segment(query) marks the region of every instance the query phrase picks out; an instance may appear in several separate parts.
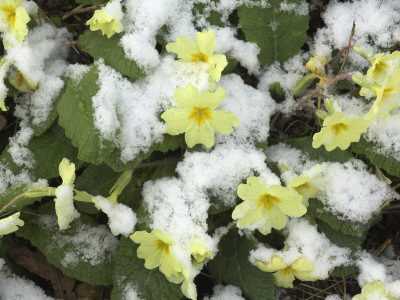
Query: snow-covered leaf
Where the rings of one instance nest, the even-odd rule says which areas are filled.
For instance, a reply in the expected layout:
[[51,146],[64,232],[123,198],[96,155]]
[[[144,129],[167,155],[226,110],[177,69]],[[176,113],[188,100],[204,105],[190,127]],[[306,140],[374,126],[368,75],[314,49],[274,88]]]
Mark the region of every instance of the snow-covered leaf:
[[[284,62],[298,53],[303,44],[307,41],[307,36],[306,32],[308,28],[309,15],[298,15],[292,11],[281,11],[280,6],[281,0],[269,0],[270,7],[264,8],[242,6],[238,8],[239,24],[241,25],[247,41],[254,42],[260,47],[261,51],[259,58],[262,67],[272,64],[275,61]],[[299,3],[299,0],[291,0],[285,2],[295,3]]]

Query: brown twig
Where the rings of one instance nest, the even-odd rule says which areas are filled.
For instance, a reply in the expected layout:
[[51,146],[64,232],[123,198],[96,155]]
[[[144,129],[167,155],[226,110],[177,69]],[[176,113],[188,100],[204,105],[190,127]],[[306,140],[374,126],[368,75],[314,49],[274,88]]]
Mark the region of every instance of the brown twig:
[[345,47],[341,50],[339,52],[336,56],[332,62],[329,66],[329,70],[330,69],[332,70],[336,65],[340,59],[340,58],[346,50],[348,51],[354,47],[353,45],[349,45]]
[[0,215],[8,209],[6,208],[8,208],[14,204],[17,200],[25,196],[25,194],[21,194],[19,195],[13,199],[4,206],[3,207],[0,211]]
[[81,5],[71,11],[67,13],[63,16],[62,15],[61,19],[64,20],[73,15],[77,14],[91,11],[96,10],[105,6],[107,4],[101,4],[84,8],[83,7],[82,9],[83,5],[82,3]]
[[[350,49],[350,48],[346,50],[346,53],[343,61],[338,74],[339,76],[342,73],[344,66],[347,60]],[[352,48],[351,44],[353,36],[354,36],[355,30],[355,23],[353,20],[353,24],[351,34],[350,34],[348,47],[350,47]],[[336,89],[337,85],[337,82],[336,82],[332,89],[331,94],[333,94]]]
[[68,46],[77,45],[78,43],[78,41],[72,41],[68,42],[65,42],[59,45],[62,46]]
[[309,94],[300,99],[293,108],[289,115],[301,107],[309,100],[317,96],[321,90],[342,79],[346,78],[350,78],[353,76],[350,74],[342,74],[330,80],[324,84],[320,86],[319,87]]

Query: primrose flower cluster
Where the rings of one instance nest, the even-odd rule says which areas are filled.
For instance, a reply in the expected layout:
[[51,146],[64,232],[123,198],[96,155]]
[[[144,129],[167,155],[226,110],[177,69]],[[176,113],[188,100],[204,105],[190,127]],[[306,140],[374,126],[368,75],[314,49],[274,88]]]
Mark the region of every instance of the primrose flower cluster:
[[[323,122],[321,131],[313,136],[313,140],[312,147],[317,148],[323,145],[327,151],[331,151],[338,147],[342,150],[346,150],[352,142],[358,142],[362,134],[366,133],[369,126],[379,119],[383,119],[387,117],[391,111],[395,110],[400,104],[400,51],[396,51],[390,54],[386,54],[382,53],[374,54],[359,46],[354,46],[353,49],[359,54],[370,62],[371,66],[365,75],[358,73],[352,76],[353,81],[361,86],[360,94],[370,101],[371,98],[375,98],[368,112],[364,116],[355,117],[343,112],[339,104],[334,100],[328,98],[324,100],[326,111],[322,110],[317,110],[317,115]],[[324,67],[326,63],[326,58],[322,57],[312,57],[308,62],[305,68],[311,72],[297,83],[294,93],[298,93],[302,86],[309,84],[313,79],[319,78],[319,86],[333,79],[325,74]]]

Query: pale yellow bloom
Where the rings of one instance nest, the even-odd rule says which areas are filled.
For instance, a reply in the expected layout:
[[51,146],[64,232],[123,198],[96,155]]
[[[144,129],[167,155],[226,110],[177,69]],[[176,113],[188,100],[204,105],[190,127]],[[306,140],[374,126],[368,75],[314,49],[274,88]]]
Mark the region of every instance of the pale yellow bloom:
[[208,72],[211,78],[217,82],[220,81],[221,73],[228,63],[224,54],[214,54],[216,39],[215,34],[213,30],[207,30],[209,31],[198,32],[195,34],[197,43],[187,37],[177,37],[175,43],[167,44],[166,48],[168,52],[172,52],[177,54],[180,61],[194,63],[204,63],[209,65]]
[[11,85],[18,90],[25,93],[30,89],[36,90],[37,88],[37,84],[36,84],[29,79],[29,77],[28,77],[23,74],[17,69],[14,75],[15,76],[9,76],[8,78]]
[[303,198],[302,202],[305,207],[308,207],[309,204],[308,199],[312,198],[316,198],[319,192],[319,188],[315,186],[310,183],[310,177],[305,174],[302,175],[297,177],[292,178],[292,179],[287,186],[292,189],[296,190]]
[[15,35],[17,41],[22,42],[24,38],[28,33],[28,29],[27,24],[29,22],[30,18],[25,8],[21,5],[24,0],[0,0],[0,17],[4,23],[8,24],[11,32]]
[[122,14],[120,2],[119,0],[115,0],[109,2],[106,6],[99,10],[96,10],[92,18],[86,22],[86,25],[90,25],[90,30],[93,31],[101,30],[103,35],[107,35],[108,38],[110,38],[116,33],[120,33],[123,27],[121,21],[123,16]]
[[246,228],[251,228],[256,224],[258,229],[262,234],[266,234],[270,233],[272,228],[280,230],[286,226],[287,216],[294,217],[299,217],[305,214],[307,210],[302,203],[302,196],[295,191],[278,185],[264,185],[259,177],[249,177],[246,184],[239,184],[237,192],[239,197],[245,201],[237,205],[232,214],[232,218],[237,221],[237,227],[241,229]]
[[150,233],[143,231],[137,231],[129,237],[136,243],[140,244],[137,250],[138,257],[145,260],[145,267],[148,269],[153,269],[159,266],[159,269],[171,282],[178,283],[182,282],[184,278],[182,274],[182,269],[175,257],[172,251],[172,246],[174,242],[171,236],[162,232],[161,230],[154,230]]
[[212,260],[213,256],[210,250],[205,247],[201,242],[200,240],[198,241],[192,242],[190,246],[190,252],[193,257],[194,257],[196,261],[200,263],[204,261],[204,260],[208,258]]
[[305,257],[301,257],[296,260],[291,264],[286,264],[281,257],[275,255],[271,257],[271,262],[264,263],[260,261],[256,261],[256,264],[259,269],[265,272],[276,272],[272,275],[275,277],[275,282],[277,286],[287,288],[293,288],[293,282],[296,278],[303,281],[315,281],[319,279],[317,276],[310,274],[314,269],[314,265],[308,261]]
[[220,102],[226,97],[226,93],[222,87],[218,88],[214,93],[206,92],[200,94],[196,88],[189,84],[186,89],[178,88],[174,94],[175,102],[182,107],[176,108],[170,108],[161,115],[161,118],[166,121],[167,128],[166,132],[174,136],[185,132],[185,139],[186,143],[190,148],[197,144],[202,144],[209,148],[214,145],[214,130],[223,134],[227,134],[233,131],[232,125],[238,125],[239,121],[233,113],[216,109]]
[[23,226],[24,224],[24,222],[23,221],[19,219],[20,213],[21,212],[18,212],[0,220],[0,236],[8,234],[16,231],[19,229],[18,226]]
[[69,224],[75,219],[79,217],[80,215],[76,210],[73,203],[73,191],[75,176],[75,165],[64,157],[59,166],[59,172],[62,179],[62,185],[56,188],[55,195],[56,195],[55,202],[55,208],[58,219],[58,223],[60,228],[64,230],[69,228]]
[[379,280],[375,280],[375,281],[365,284],[362,288],[362,293],[351,298],[354,300],[394,300],[399,299],[390,295],[390,293],[385,290],[385,283]]
[[348,148],[352,142],[358,142],[360,139],[362,133],[366,132],[368,127],[370,124],[370,120],[365,120],[361,117],[353,118],[348,117],[341,112],[336,111],[331,115],[326,118],[323,123],[323,127],[319,133],[315,134],[314,133],[312,147],[317,148],[324,144],[326,151],[331,151],[338,147],[342,150],[344,150]]

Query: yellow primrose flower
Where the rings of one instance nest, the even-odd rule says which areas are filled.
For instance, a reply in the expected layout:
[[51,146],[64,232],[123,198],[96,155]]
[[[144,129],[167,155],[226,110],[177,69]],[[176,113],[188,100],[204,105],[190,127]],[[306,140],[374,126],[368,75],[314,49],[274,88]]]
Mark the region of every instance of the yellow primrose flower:
[[37,84],[33,83],[28,77],[23,74],[17,69],[14,75],[15,76],[9,76],[8,78],[11,85],[18,90],[24,93],[25,93],[30,89],[36,90],[37,88]]
[[120,1],[116,0],[109,2],[106,6],[99,10],[96,10],[92,18],[86,22],[86,25],[90,25],[90,30],[93,31],[101,30],[103,35],[107,35],[108,38],[110,38],[116,33],[120,33],[122,29],[122,25],[121,21],[122,17],[122,14],[120,6]]
[[271,257],[271,262],[264,263],[260,261],[256,261],[256,265],[261,271],[268,272],[276,272],[272,275],[275,277],[275,282],[277,286],[287,288],[293,288],[293,282],[296,278],[303,281],[315,281],[319,279],[319,278],[309,273],[314,270],[314,265],[308,261],[305,257],[301,257],[296,260],[290,265],[286,264],[281,257],[275,255]]
[[21,5],[24,0],[0,0],[0,17],[4,23],[8,24],[11,30],[14,34],[18,42],[22,42],[24,38],[28,33],[27,23],[29,22],[30,18],[25,8]]
[[369,112],[367,113],[366,118],[373,120],[378,116],[384,118],[390,111],[399,106],[400,102],[400,65],[396,70],[387,77],[383,85],[379,86],[374,85],[370,88],[376,93],[377,97],[372,106]]
[[5,218],[0,220],[0,236],[8,234],[16,231],[19,229],[18,226],[23,226],[24,224],[24,222],[23,221],[19,219],[20,213],[21,212],[18,212]]
[[295,191],[289,189],[278,185],[264,185],[259,177],[249,177],[246,184],[240,184],[237,191],[238,195],[244,202],[236,206],[232,214],[232,218],[237,221],[237,227],[241,229],[248,228],[257,223],[257,229],[263,234],[267,234],[271,232],[271,227],[280,230],[286,226],[287,219],[287,215],[291,217],[299,217],[305,214],[307,210],[302,203],[302,196]]
[[192,242],[190,246],[190,252],[191,254],[195,259],[198,263],[204,262],[203,261],[208,258],[212,260],[213,256],[210,250],[205,247],[201,242]]
[[75,165],[64,157],[59,166],[59,172],[62,179],[62,185],[56,188],[55,195],[56,195],[55,202],[55,208],[58,219],[58,223],[60,228],[64,230],[69,228],[69,224],[75,219],[79,217],[80,215],[76,210],[73,203],[73,191],[75,176]]
[[385,291],[385,283],[379,280],[378,280],[373,281],[373,282],[365,284],[362,288],[362,293],[351,298],[354,300],[394,300],[398,298],[396,298],[390,295],[390,293]]
[[172,282],[179,283],[184,279],[182,273],[181,274],[182,268],[178,263],[172,252],[171,246],[175,243],[169,234],[164,233],[160,230],[154,230],[150,233],[143,231],[137,231],[130,236],[133,242],[142,244],[137,248],[137,254],[139,258],[145,259],[145,267],[148,269],[153,269],[159,266],[159,270]]
[[232,125],[238,125],[239,121],[233,113],[216,109],[220,102],[226,97],[226,93],[222,87],[218,88],[214,93],[206,92],[200,94],[196,88],[189,84],[186,89],[178,88],[175,92],[174,98],[176,103],[182,107],[176,108],[171,108],[164,112],[161,117],[167,124],[167,128],[166,132],[171,135],[177,135],[185,132],[185,139],[186,143],[190,148],[197,144],[202,144],[209,148],[214,145],[214,130],[223,134],[227,134],[233,131]]
[[315,186],[310,183],[310,177],[304,174],[303,175],[296,177],[292,178],[292,179],[287,186],[288,187],[295,190],[296,191],[303,197],[302,202],[305,207],[308,207],[309,205],[308,199],[312,198],[316,198],[319,192],[319,188]]
[[207,63],[209,67],[208,71],[211,78],[217,82],[220,81],[221,73],[228,63],[224,54],[214,54],[216,39],[215,34],[213,30],[207,30],[209,31],[197,32],[195,36],[197,43],[187,37],[176,37],[176,42],[174,43],[167,44],[166,48],[168,52],[172,52],[177,54],[180,61],[186,62],[197,63]]
[[353,118],[348,117],[341,112],[336,111],[331,115],[326,118],[323,123],[323,127],[319,133],[315,134],[314,133],[312,147],[314,148],[318,148],[322,145],[324,145],[327,151],[331,151],[338,147],[342,150],[344,150],[348,148],[352,142],[358,142],[362,133],[366,132],[368,127],[370,124],[370,120],[365,120],[361,117]]
[[371,65],[367,72],[367,76],[371,78],[382,85],[386,78],[390,73],[394,71],[399,64],[400,60],[400,51],[396,51],[387,55],[383,53],[379,53],[374,55],[370,61]]

